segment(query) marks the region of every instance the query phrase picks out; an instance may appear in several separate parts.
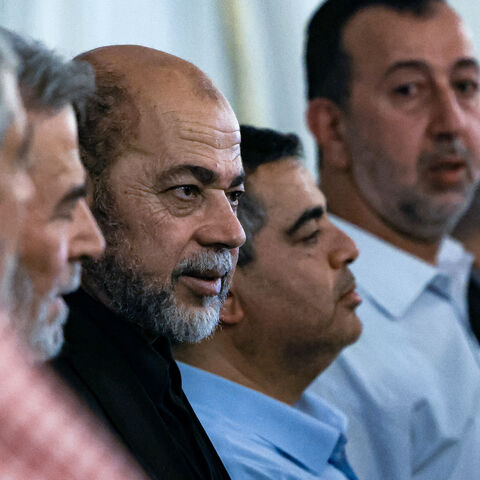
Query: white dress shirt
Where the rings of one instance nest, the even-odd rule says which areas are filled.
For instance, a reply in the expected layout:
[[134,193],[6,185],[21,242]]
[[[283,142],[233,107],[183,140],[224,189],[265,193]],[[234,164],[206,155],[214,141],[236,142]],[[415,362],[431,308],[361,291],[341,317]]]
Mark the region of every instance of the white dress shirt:
[[377,480],[466,480],[480,477],[480,350],[468,324],[466,298],[467,283],[472,257],[455,241],[447,239],[442,243],[436,268],[398,249],[363,230],[335,217],[334,222],[353,238],[360,251],[360,256],[352,266],[363,301],[357,312],[364,326],[361,338],[353,345],[347,348],[331,366],[316,379],[309,389],[340,408],[349,418],[349,443],[346,449],[351,463],[360,478]]

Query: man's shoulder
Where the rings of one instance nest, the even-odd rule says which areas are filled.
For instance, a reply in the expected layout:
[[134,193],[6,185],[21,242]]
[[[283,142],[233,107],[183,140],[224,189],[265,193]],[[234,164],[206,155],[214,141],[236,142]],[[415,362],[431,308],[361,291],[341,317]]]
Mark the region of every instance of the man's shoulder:
[[344,427],[344,418],[338,411],[327,404],[315,398],[306,396],[304,408],[290,406],[254,390],[219,376],[185,364],[180,364],[186,394],[232,478],[318,479],[320,473],[329,468],[328,459],[332,452]]
[[228,472],[232,478],[263,480],[277,479],[292,480],[301,478],[306,480],[319,478],[316,472],[309,470],[307,466],[302,464],[279,446],[267,435],[263,436],[258,432],[245,427],[247,423],[255,423],[261,420],[253,417],[245,418],[245,422],[238,422],[229,418],[225,415],[218,415],[212,406],[203,404],[202,406],[196,405],[195,410]]

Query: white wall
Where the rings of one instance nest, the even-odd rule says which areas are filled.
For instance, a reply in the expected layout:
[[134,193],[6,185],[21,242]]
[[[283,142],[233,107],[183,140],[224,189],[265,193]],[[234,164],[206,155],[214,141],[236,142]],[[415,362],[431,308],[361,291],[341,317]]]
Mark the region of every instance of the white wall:
[[[305,141],[309,167],[314,168],[314,147],[304,125],[304,109],[303,46],[305,23],[320,1],[316,0],[0,0],[0,25],[43,41],[68,56],[102,45],[125,43],[141,44],[167,51],[191,61],[209,74],[231,102],[241,122],[298,132]],[[480,2],[476,0],[452,0],[451,5],[456,8],[477,35],[476,44],[480,44]]]

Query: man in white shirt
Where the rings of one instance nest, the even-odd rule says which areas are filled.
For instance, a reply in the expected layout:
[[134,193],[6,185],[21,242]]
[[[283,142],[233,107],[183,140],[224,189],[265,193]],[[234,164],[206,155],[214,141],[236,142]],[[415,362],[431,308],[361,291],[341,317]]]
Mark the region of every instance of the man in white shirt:
[[465,291],[472,257],[446,235],[469,203],[478,182],[480,161],[480,119],[479,70],[472,44],[459,17],[443,0],[412,1],[329,0],[320,7],[309,24],[307,59],[309,92],[308,125],[319,146],[321,186],[338,223],[357,243],[361,256],[353,267],[364,302],[358,311],[365,327],[360,341],[349,349],[314,383],[311,390],[332,401],[349,414],[351,425],[349,456],[361,479],[455,479],[476,478],[480,468],[480,391],[479,350],[468,323]]

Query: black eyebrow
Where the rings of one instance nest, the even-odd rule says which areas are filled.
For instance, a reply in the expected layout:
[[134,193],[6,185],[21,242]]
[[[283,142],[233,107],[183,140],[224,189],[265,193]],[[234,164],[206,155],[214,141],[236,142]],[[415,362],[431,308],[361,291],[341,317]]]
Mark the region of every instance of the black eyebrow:
[[303,226],[304,224],[313,219],[318,219],[322,217],[325,212],[325,208],[321,206],[318,206],[307,209],[301,215],[289,229],[287,229],[286,234],[289,236],[291,236]]
[[469,68],[473,67],[478,72],[480,69],[478,61],[474,58],[470,57],[466,57],[460,59],[455,63],[454,68]]
[[218,179],[218,175],[213,171],[209,169],[203,167],[192,165],[181,165],[172,168],[164,172],[161,172],[157,177],[157,183],[161,183],[170,177],[174,177],[185,173],[190,173],[200,182],[205,185],[209,185],[213,183]]
[[[420,60],[408,60],[395,63],[388,68],[383,76],[386,77],[398,70],[405,69],[415,69],[419,70],[428,71],[429,67],[426,63]],[[473,67],[478,71],[480,68],[478,62],[475,58],[471,57],[465,57],[456,61],[453,68],[469,68]]]
[[188,165],[184,167],[191,172],[194,177],[204,185],[209,185],[213,183],[218,179],[218,175],[213,171],[204,167]]
[[[190,173],[199,181],[204,185],[210,185],[219,179],[219,175],[215,172],[204,167],[192,165],[181,165],[159,174],[157,181],[159,183],[170,177],[188,172]],[[245,179],[245,173],[242,171],[239,175],[234,178],[229,187],[230,188],[237,186],[243,183]]]
[[230,188],[232,188],[241,185],[245,182],[245,173],[243,170],[239,175],[234,178],[229,187]]
[[398,70],[405,69],[413,69],[425,71],[428,71],[428,67],[426,63],[422,61],[418,60],[407,60],[401,61],[395,63],[389,67],[386,71],[384,75],[385,78]]

